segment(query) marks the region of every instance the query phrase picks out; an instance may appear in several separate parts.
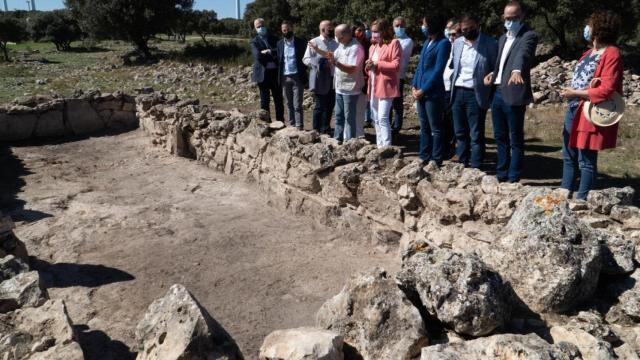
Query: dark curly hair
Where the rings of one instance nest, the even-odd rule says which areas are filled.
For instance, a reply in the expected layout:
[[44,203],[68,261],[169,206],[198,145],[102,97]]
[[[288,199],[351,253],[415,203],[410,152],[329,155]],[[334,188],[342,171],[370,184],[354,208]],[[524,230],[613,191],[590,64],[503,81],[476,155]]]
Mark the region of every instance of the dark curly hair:
[[605,11],[604,10],[593,13],[589,19],[588,23],[591,29],[591,34],[593,39],[596,39],[600,42],[606,44],[613,44],[617,41],[621,25],[621,19],[617,14],[611,11]]

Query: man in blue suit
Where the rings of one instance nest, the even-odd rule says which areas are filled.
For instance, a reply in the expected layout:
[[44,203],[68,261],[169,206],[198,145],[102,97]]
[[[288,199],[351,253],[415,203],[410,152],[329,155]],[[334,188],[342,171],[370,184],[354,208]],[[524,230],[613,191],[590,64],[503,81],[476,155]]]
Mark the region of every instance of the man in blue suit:
[[452,85],[451,94],[451,106],[457,143],[456,148],[457,161],[467,166],[469,165],[474,168],[480,168],[484,157],[485,147],[485,119],[487,111],[491,104],[492,86],[484,84],[484,77],[493,71],[497,56],[497,41],[480,31],[480,19],[474,15],[466,15],[461,18],[460,27],[462,36],[454,42],[452,60],[453,71],[451,81]]
[[494,84],[494,95],[491,108],[495,140],[497,145],[497,177],[500,182],[516,182],[520,180],[524,155],[524,122],[526,106],[533,101],[530,72],[533,65],[538,38],[536,33],[523,23],[524,13],[521,4],[517,1],[510,1],[506,6],[504,12],[505,28],[507,32],[500,37],[496,62],[493,72],[487,75],[484,80],[485,84]]
[[254,21],[254,27],[256,31],[256,36],[250,40],[250,44],[254,61],[252,69],[252,82],[256,84],[259,88],[261,109],[270,113],[270,92],[274,102],[277,121],[284,121],[284,109],[281,89],[278,82],[278,76],[277,53],[276,47],[278,39],[275,36],[268,34],[264,19],[259,18]]
[[294,126],[301,130],[303,129],[303,92],[308,80],[307,67],[304,63],[303,60],[307,45],[307,41],[296,36],[294,36],[292,23],[288,21],[283,21],[281,28],[283,37],[277,44],[277,55],[279,72],[278,81],[282,88],[283,94],[287,101],[289,125]]

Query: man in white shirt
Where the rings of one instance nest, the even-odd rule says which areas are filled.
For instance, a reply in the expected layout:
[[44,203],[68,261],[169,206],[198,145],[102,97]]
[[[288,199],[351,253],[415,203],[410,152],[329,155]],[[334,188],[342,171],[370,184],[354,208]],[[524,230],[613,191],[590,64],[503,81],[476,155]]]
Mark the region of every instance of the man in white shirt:
[[503,16],[505,23],[506,32],[499,40],[499,51],[494,71],[486,76],[484,80],[485,84],[494,86],[494,95],[491,107],[494,133],[497,147],[497,159],[496,174],[499,182],[516,182],[520,181],[524,157],[524,122],[526,106],[533,101],[530,71],[533,65],[538,38],[536,33],[523,23],[524,13],[521,4],[517,1],[513,0],[506,5]]
[[466,166],[480,168],[484,159],[485,147],[485,119],[487,110],[490,106],[492,87],[484,84],[484,77],[493,71],[497,56],[497,42],[493,39],[480,31],[480,20],[477,16],[469,14],[463,16],[460,22],[461,37],[455,41],[452,50],[453,68],[450,100],[452,109],[456,141],[456,160]]
[[361,90],[364,84],[364,75],[362,70],[364,63],[364,49],[357,40],[353,38],[351,30],[349,26],[345,24],[341,24],[335,28],[336,39],[340,45],[335,52],[325,52],[314,47],[314,50],[326,57],[335,68],[334,82],[334,86],[336,93],[336,101],[335,106],[336,112],[336,116],[334,136],[340,143],[356,137],[356,125],[357,105]]
[[[445,99],[447,99],[444,109],[444,119],[445,123],[443,129],[443,154],[448,157],[455,152],[455,136],[450,102],[447,100],[451,98],[451,78],[453,73],[452,58],[452,51],[448,60],[443,74],[443,78],[445,87]],[[457,19],[451,18],[453,19],[448,20],[445,30],[445,35],[449,40],[453,44],[456,39],[460,36],[460,26]]]
[[330,20],[324,20],[319,24],[320,35],[310,41],[303,57],[303,63],[310,68],[309,81],[309,89],[313,92],[315,105],[314,104],[312,124],[313,129],[322,134],[330,133],[330,121],[335,103],[335,91],[333,88],[333,81],[334,68],[327,59],[314,50],[314,46],[325,52],[333,52],[338,48],[338,44],[334,38],[334,27]]
[[399,76],[400,96],[393,99],[392,106],[390,113],[390,119],[393,119],[391,124],[393,141],[396,144],[398,136],[403,124],[404,104],[404,88],[406,71],[411,57],[414,45],[413,41],[406,33],[406,23],[404,17],[396,17],[393,22],[393,26],[396,38],[400,42],[402,53],[399,72]]

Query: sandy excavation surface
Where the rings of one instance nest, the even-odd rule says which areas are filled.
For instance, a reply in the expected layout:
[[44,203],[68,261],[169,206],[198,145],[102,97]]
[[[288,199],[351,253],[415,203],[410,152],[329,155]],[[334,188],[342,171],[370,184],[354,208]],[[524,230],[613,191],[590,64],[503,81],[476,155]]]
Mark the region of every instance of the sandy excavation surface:
[[380,254],[369,243],[355,235],[318,225],[313,220],[294,216],[270,205],[254,186],[186,159],[174,157],[150,146],[150,140],[138,131],[53,144],[22,145],[0,149],[0,207],[15,219],[17,236],[27,244],[35,266],[42,274],[51,297],[65,299],[87,359],[127,359],[135,354],[134,329],[149,304],[175,283],[184,284],[235,339],[248,359],[255,359],[262,340],[272,330],[314,324],[315,312],[324,301],[339,292],[349,275],[378,265],[394,273],[399,265],[396,253]]

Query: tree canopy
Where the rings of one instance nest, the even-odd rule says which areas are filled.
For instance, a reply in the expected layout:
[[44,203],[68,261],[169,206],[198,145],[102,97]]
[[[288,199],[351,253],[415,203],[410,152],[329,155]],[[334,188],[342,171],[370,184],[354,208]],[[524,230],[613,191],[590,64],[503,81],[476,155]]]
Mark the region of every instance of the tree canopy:
[[40,13],[31,19],[29,28],[32,40],[40,41],[44,40],[53,42],[58,51],[65,51],[71,49],[71,42],[80,39],[82,34],[79,24],[73,17],[71,12],[66,10],[56,10],[54,11],[44,12]]
[[0,50],[2,50],[5,60],[9,62],[9,58],[7,44],[10,42],[18,43],[28,38],[28,34],[25,21],[11,13],[0,13]]
[[83,30],[95,38],[113,38],[126,40],[132,42],[141,53],[147,58],[152,57],[147,42],[155,35],[161,33],[170,33],[183,11],[189,11],[193,6],[194,0],[66,0],[65,2],[68,8],[77,15]]

